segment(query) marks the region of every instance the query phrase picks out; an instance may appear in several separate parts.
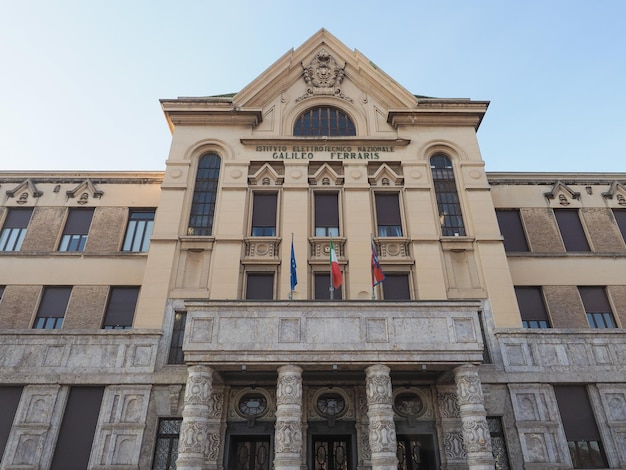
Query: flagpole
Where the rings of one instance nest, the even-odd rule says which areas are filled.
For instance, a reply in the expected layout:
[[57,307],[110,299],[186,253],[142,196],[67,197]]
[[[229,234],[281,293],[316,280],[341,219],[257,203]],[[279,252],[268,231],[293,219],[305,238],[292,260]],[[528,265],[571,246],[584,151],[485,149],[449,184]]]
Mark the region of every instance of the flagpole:
[[[290,286],[289,301],[293,300],[293,283],[292,279],[293,273],[292,275],[293,265],[293,259],[294,258],[290,257]],[[291,244],[291,255],[289,256],[293,256],[293,253],[294,235],[292,231]]]
[[333,283],[332,262],[332,235],[330,235],[329,256],[329,265],[330,269],[329,274],[329,282],[330,280],[329,287],[329,296],[330,300],[334,300],[334,287]]
[[[376,299],[375,295],[375,291],[374,274],[373,267],[371,264],[370,268],[371,274],[371,278],[372,290],[371,299],[374,300]],[[372,247],[374,243],[373,239],[373,235],[371,233],[371,245]]]

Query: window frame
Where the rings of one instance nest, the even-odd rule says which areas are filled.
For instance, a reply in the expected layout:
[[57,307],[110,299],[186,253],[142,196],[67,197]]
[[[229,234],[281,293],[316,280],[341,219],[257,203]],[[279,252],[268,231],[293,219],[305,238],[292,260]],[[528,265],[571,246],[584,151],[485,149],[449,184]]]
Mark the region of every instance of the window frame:
[[[316,270],[312,272],[313,276],[312,277],[313,284],[312,288],[313,300],[319,301],[317,300],[325,301],[330,300],[330,282],[331,272],[328,268],[327,270]],[[343,282],[341,286],[333,291],[333,301],[344,300]],[[318,279],[323,281],[324,277],[326,279],[325,284],[326,284],[325,289],[323,285],[318,286]],[[342,266],[340,266],[344,280],[345,278],[345,274]],[[322,296],[318,297],[318,292]]]
[[[59,252],[73,253],[84,252],[93,219],[95,208],[77,208],[71,207],[68,212],[58,249]],[[87,217],[81,214],[89,214],[87,222]]]
[[[21,247],[29,226],[32,219],[33,211],[33,207],[23,208],[15,208],[11,207],[7,209],[7,213],[3,223],[2,229],[0,229],[0,252],[17,252],[21,250]],[[29,213],[27,219],[25,215],[28,211]],[[7,250],[10,243],[11,245]]]
[[[313,191],[313,228],[315,237],[328,238],[333,237],[338,238],[342,235],[341,220],[341,209],[340,192],[336,190],[334,191]],[[329,204],[331,197],[336,198],[336,206]],[[333,223],[336,215],[337,226],[330,224],[331,220]],[[325,197],[328,201],[323,201]]]
[[[411,273],[410,271],[396,270],[391,270],[387,268],[385,270],[385,281],[381,283],[382,289],[382,301],[408,301],[413,300],[413,289]],[[394,283],[393,280],[402,278],[406,280],[407,297],[399,297],[389,298],[389,290]],[[398,288],[398,286],[394,286],[394,290]],[[385,291],[386,287],[388,290],[386,295]],[[400,286],[404,289],[405,286]]]
[[[428,161],[431,169],[431,175],[437,208],[437,214],[441,236],[467,236],[467,231],[462,203],[458,188],[454,167],[453,160],[446,152],[439,151],[434,153],[430,156]],[[442,168],[437,167],[437,162],[433,163],[436,160],[447,161],[448,165]],[[448,214],[449,209],[453,209]]]
[[[123,330],[132,328],[137,307],[140,291],[140,286],[110,286],[106,307],[103,318],[101,329],[108,330]],[[130,306],[129,297],[125,297],[118,298],[118,296],[122,296],[121,292],[132,292],[134,303],[131,313]],[[119,318],[126,320],[125,322],[112,321]],[[116,310],[110,310],[115,307],[111,306],[116,305]]]
[[168,364],[174,365],[177,364],[184,364],[184,356],[183,349],[184,335],[187,317],[187,311],[175,311],[172,326],[172,334],[168,356]]
[[523,327],[529,329],[547,329],[552,328],[552,323],[547,308],[547,304],[544,295],[543,290],[541,286],[514,286],[515,293]]
[[[252,208],[250,222],[250,237],[276,237],[278,233],[278,216],[280,212],[278,205],[279,203],[279,191],[253,191],[251,197],[251,204]],[[271,199],[273,199],[273,204],[271,204]]]
[[36,314],[33,322],[32,329],[44,330],[57,329],[62,328],[72,292],[72,286],[44,286],[42,290]]
[[[193,191],[191,195],[187,225],[186,236],[213,236],[213,231],[218,198],[221,172],[223,159],[217,151],[212,150],[204,153],[198,158],[194,180]],[[206,166],[202,165],[206,162]]]
[[[319,105],[310,107],[299,113],[294,122],[292,129],[292,133],[294,137],[353,137],[357,136],[357,131],[356,126],[349,114],[339,107],[327,105]],[[337,125],[333,127],[333,120]],[[314,123],[319,124],[314,127]],[[321,115],[326,113],[326,116]]]
[[578,286],[579,293],[585,312],[586,317],[590,328],[595,329],[613,329],[618,328],[613,308],[612,308],[608,294],[605,286]]
[[574,252],[585,253],[592,252],[591,246],[579,209],[552,208],[561,239],[566,252]]
[[624,243],[626,244],[626,209],[620,208],[613,208],[612,210],[613,216],[615,220]]
[[[393,238],[404,237],[404,229],[402,211],[402,203],[401,192],[397,191],[373,191],[375,211],[374,209],[376,220],[376,232],[378,238]],[[383,203],[385,197],[390,202],[393,197],[393,202]],[[384,222],[396,222],[394,223],[387,223],[381,224],[381,220]],[[381,233],[381,227],[386,227],[386,229]]]
[[500,232],[503,237],[504,248],[506,253],[516,252],[517,253],[526,253],[531,252],[521,212],[518,208],[496,208],[495,211]]
[[[149,251],[150,241],[154,227],[156,209],[140,209],[132,208],[129,211],[126,229],[121,249],[122,252],[136,253]],[[133,218],[139,214],[150,214],[152,219],[144,218]]]
[[[251,270],[245,272],[245,284],[243,292],[243,300],[257,301],[276,300],[276,291],[277,287],[276,284],[277,274],[275,270],[268,271],[268,270]],[[253,289],[260,292],[261,288],[268,287],[263,285],[255,286],[249,282],[253,279],[270,278],[271,276],[272,282],[271,297],[266,296],[256,297],[249,297],[253,292],[249,289]]]
[[[180,430],[182,426],[183,418],[173,417],[159,417],[157,427],[152,465],[152,470],[168,470],[172,468],[172,464],[175,464],[178,456],[180,437]],[[157,466],[156,457],[159,450],[159,440],[166,442],[168,449],[166,459],[165,466]],[[166,421],[175,422],[177,423],[178,431],[177,435],[175,432],[168,433],[163,430],[162,423],[165,423]]]

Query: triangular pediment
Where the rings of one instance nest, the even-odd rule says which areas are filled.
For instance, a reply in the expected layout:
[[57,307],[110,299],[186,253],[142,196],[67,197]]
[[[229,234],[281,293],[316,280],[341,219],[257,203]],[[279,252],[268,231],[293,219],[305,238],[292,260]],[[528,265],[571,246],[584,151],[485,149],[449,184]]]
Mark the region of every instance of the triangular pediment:
[[570,206],[573,202],[577,207],[580,203],[580,192],[575,191],[570,187],[566,184],[558,180],[554,185],[551,191],[544,193],[545,197],[551,200],[551,205]]
[[235,95],[233,102],[237,108],[263,108],[279,95],[283,101],[304,101],[308,98],[324,96],[349,103],[366,101],[370,95],[385,108],[414,108],[417,102],[417,98],[382,71],[371,61],[357,50],[351,50],[325,29],[321,29],[298,48],[287,52],[252,82]]
[[401,169],[397,172],[393,169],[386,163],[381,165],[369,176],[368,180],[371,186],[402,186],[404,183],[404,179],[400,173]]
[[248,178],[249,185],[268,186],[273,186],[282,185],[284,181],[284,176],[277,171],[271,164],[266,163],[256,170],[251,166]]
[[12,189],[6,191],[7,196],[11,198],[17,198],[17,204],[24,204],[28,201],[29,197],[36,198],[40,197],[43,193],[38,190],[36,186],[31,179],[27,179]]
[[87,203],[90,197],[96,199],[100,199],[104,193],[96,188],[92,181],[89,179],[87,179],[81,183],[73,189],[66,192],[68,198],[76,198],[78,204],[83,204]]
[[621,183],[615,180],[610,186],[609,190],[601,194],[606,199],[612,200],[616,204],[623,207],[626,207],[626,187]]
[[339,186],[344,184],[344,177],[329,164],[325,163],[315,170],[311,164],[309,167],[310,174],[308,179],[310,185],[325,186]]

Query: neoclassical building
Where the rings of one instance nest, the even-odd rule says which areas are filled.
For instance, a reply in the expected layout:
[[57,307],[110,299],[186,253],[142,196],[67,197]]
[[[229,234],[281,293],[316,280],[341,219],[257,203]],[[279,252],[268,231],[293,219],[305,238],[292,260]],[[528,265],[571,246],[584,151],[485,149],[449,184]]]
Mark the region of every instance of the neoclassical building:
[[[322,29],[299,47],[286,53],[246,87],[233,95],[161,100],[173,137],[165,169],[155,172],[0,172],[0,469],[435,470],[626,468],[626,177],[626,173],[486,173],[476,134],[489,103],[475,100],[430,98],[410,93],[357,51],[353,51]],[[331,259],[337,262],[342,282],[332,284]]]

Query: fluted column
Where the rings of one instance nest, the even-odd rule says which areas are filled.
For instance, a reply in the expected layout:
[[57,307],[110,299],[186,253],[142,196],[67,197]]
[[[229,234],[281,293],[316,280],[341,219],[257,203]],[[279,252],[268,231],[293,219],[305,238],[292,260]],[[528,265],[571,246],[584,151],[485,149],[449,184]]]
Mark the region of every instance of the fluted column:
[[303,464],[302,451],[303,447],[302,424],[302,370],[299,366],[287,365],[279,368],[278,373],[276,403],[277,401],[274,451],[275,449],[274,470],[300,470]]
[[212,391],[212,369],[204,365],[193,365],[188,368],[188,378],[186,384],[183,415],[183,421],[181,426],[177,464],[178,470],[200,470],[204,468],[208,439],[209,409]]
[[477,367],[469,364],[454,369],[454,375],[457,388],[457,393],[464,445],[467,453],[467,459],[469,470],[495,470],[495,460],[492,453],[492,447],[490,434],[486,418],[486,411],[484,407],[484,399]]
[[390,368],[384,365],[374,365],[366,368],[366,392],[368,409],[367,413],[369,420],[369,443],[371,451],[371,470],[397,470],[397,445],[395,425],[393,418],[392,399],[392,388],[390,376]]

